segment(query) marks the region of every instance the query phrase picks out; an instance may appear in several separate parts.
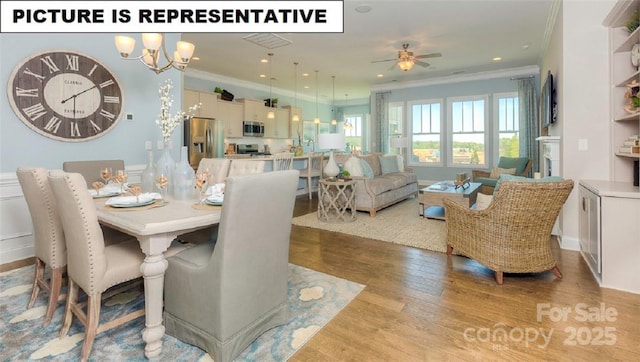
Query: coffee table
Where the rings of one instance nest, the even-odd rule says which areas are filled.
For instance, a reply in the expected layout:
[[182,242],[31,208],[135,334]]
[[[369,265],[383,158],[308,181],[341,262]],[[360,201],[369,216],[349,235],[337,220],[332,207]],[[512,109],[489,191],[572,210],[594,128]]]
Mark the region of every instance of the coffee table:
[[453,181],[441,181],[419,190],[418,198],[420,206],[420,216],[423,217],[445,220],[443,199],[449,199],[464,206],[471,207],[476,201],[477,195],[482,184],[473,182],[465,183],[464,187],[460,186],[456,188]]

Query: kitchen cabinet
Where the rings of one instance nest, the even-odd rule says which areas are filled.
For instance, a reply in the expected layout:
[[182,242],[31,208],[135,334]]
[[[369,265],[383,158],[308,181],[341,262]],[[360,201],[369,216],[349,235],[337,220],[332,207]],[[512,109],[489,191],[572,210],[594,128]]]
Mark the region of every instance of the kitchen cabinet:
[[244,110],[244,114],[243,121],[252,121],[265,122],[266,116],[267,111],[263,101],[244,98],[245,99],[238,99],[239,102],[243,104]]
[[598,282],[601,286],[635,293],[640,293],[640,260],[640,244],[639,240],[640,230],[640,194],[637,188],[632,186],[630,182],[618,182],[587,180],[580,180],[579,185],[579,233],[581,253]]
[[275,138],[284,139],[291,138],[290,129],[290,114],[289,110],[280,108],[275,110],[275,126],[274,124],[275,132]]
[[182,110],[187,113],[189,108],[199,103],[201,107],[194,112],[194,116],[210,118],[215,118],[215,112],[216,104],[218,99],[215,93],[199,92],[200,91],[189,90],[185,89],[183,95],[183,103]]
[[220,100],[218,100],[218,104],[219,116],[215,118],[224,120],[224,131],[225,137],[234,138],[243,137],[243,104]]
[[619,0],[604,21],[604,25],[609,28],[610,82],[610,97],[612,164],[612,180],[623,182],[632,182],[634,177],[634,168],[634,163],[638,163],[640,159],[640,153],[628,153],[620,152],[620,148],[629,137],[640,135],[640,111],[632,113],[625,110],[629,103],[629,99],[624,97],[627,90],[627,85],[634,81],[640,81],[640,73],[637,67],[633,66],[631,62],[631,49],[636,44],[640,44],[640,27],[630,34],[624,24],[631,19],[636,11],[640,11],[640,0]]

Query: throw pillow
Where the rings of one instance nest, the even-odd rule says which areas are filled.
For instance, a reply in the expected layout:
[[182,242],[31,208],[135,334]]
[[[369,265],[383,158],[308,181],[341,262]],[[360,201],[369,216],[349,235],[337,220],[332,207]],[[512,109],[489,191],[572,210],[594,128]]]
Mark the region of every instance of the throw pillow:
[[500,175],[505,174],[511,175],[515,175],[516,169],[517,168],[511,168],[507,169],[496,167],[494,167],[491,172],[489,177],[492,178],[496,179],[500,177]]
[[361,165],[361,161],[355,157],[351,156],[344,164],[344,169],[349,172],[351,176],[363,176],[363,170]]
[[493,196],[494,195],[488,195],[480,193],[477,194],[477,195],[475,207],[476,210],[483,210],[487,208],[490,204],[492,202]]
[[367,155],[358,157],[360,158],[367,162],[373,171],[373,176],[378,176],[382,174],[381,169],[381,167],[378,156],[374,154],[369,154]]
[[374,173],[369,163],[362,159],[359,159],[361,166],[362,171],[365,178],[372,178],[374,177]]
[[519,176],[503,174],[499,177],[494,190],[493,195],[496,195],[501,183],[505,181],[510,181],[533,182],[557,182],[564,181],[563,177],[556,176],[552,176],[546,177],[539,179],[530,178]]
[[397,156],[393,155],[389,155],[385,156],[379,156],[379,159],[381,167],[381,171],[382,175],[390,173],[399,172],[398,165]]
[[404,164],[403,157],[402,155],[397,155],[398,169],[401,173],[402,172],[405,170]]

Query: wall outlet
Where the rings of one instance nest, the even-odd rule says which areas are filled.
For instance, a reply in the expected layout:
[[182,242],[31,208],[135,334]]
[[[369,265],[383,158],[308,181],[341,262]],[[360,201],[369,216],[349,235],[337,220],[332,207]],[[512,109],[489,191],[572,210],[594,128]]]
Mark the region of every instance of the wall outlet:
[[578,142],[578,150],[581,151],[587,151],[588,149],[588,139],[579,139]]

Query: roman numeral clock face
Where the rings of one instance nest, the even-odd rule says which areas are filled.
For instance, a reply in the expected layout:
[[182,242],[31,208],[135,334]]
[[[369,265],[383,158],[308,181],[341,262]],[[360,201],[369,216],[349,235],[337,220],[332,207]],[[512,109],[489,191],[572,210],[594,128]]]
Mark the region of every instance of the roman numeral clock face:
[[33,130],[47,137],[62,141],[75,142],[86,141],[102,136],[114,127],[120,118],[123,108],[123,94],[119,83],[113,73],[93,57],[71,51],[48,51],[28,57],[15,67],[8,81],[8,97],[13,110],[20,120]]

